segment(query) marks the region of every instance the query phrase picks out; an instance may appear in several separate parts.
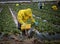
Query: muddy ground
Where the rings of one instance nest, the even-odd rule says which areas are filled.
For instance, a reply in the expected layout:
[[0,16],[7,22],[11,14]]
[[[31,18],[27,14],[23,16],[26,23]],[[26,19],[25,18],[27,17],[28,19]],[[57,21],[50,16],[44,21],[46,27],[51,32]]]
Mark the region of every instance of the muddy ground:
[[[9,38],[11,36],[3,36],[0,40],[0,44],[60,44],[60,40],[55,40],[51,41],[43,40],[43,41],[39,39],[33,37],[31,38],[27,38],[23,40],[22,41],[20,37],[20,40],[16,35],[15,37],[19,39]],[[13,34],[12,37],[14,37]]]
[[21,40],[9,39],[7,38],[9,37],[4,37],[2,38],[4,39],[0,40],[0,44],[43,44],[43,42],[41,42],[41,41],[34,38],[32,38],[24,40],[21,41]]

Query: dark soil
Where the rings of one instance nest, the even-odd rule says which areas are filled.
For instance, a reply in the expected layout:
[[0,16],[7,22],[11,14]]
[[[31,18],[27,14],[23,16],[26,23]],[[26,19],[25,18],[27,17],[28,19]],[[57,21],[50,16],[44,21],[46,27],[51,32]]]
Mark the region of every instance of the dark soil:
[[43,40],[43,41],[39,39],[35,38],[27,38],[23,40],[22,41],[20,37],[20,39],[16,36],[12,35],[12,37],[15,37],[19,39],[9,38],[9,36],[3,36],[0,40],[0,44],[60,44],[60,40],[55,40],[49,41]]
[[4,39],[0,40],[0,44],[42,44],[44,43],[39,40],[32,38],[21,41],[21,40],[9,39],[8,37],[4,37],[2,38]]

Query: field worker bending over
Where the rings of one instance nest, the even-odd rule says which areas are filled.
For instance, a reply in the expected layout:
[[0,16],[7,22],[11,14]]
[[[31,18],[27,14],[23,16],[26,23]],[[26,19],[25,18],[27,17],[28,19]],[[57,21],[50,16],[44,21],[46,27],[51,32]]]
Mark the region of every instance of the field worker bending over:
[[[24,25],[22,26],[26,26],[27,23],[26,23],[30,18],[31,20],[31,22],[37,24],[37,23],[33,17],[32,14],[32,10],[30,8],[26,8],[28,9],[19,10],[17,17],[18,23],[18,29],[21,30],[21,26]],[[22,30],[22,33],[25,34],[25,30]]]

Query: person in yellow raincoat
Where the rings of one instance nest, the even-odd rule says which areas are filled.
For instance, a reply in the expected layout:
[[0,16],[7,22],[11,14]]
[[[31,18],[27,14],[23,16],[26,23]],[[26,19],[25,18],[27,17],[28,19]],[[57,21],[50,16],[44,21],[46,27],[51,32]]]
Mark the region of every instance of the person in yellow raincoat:
[[[28,9],[19,10],[17,15],[18,25],[18,29],[21,30],[21,25],[26,25],[27,20],[31,19],[31,22],[35,23],[36,24],[37,24],[35,20],[32,15],[32,10],[30,8],[26,8]],[[21,31],[24,33],[25,33],[25,30]]]
[[54,11],[58,10],[58,7],[55,5],[53,5],[52,8]]

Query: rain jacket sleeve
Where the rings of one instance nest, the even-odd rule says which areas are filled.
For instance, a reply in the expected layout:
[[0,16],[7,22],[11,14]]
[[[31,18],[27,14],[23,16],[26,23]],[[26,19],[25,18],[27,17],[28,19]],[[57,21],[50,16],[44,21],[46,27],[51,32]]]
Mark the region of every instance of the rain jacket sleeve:
[[17,19],[20,24],[24,24],[23,19],[22,21],[22,16],[24,13],[20,11],[19,10],[17,17]]
[[34,24],[35,20],[31,14],[31,19]]

